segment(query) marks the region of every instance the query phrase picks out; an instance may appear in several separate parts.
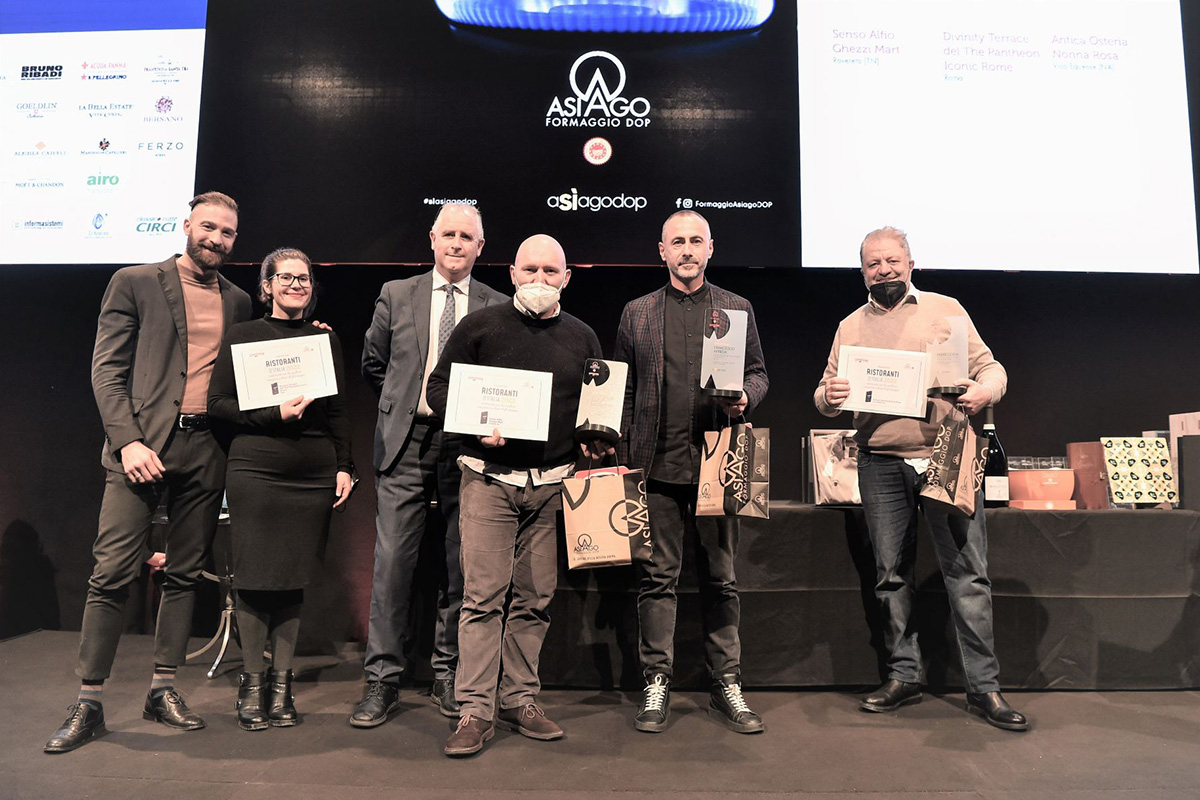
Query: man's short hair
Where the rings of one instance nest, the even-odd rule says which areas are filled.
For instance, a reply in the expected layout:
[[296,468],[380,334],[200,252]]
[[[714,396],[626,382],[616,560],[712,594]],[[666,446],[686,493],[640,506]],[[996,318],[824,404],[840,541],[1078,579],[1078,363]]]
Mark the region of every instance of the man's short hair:
[[479,239],[484,239],[484,229],[482,215],[479,209],[474,205],[463,203],[446,203],[441,206],[431,227],[431,231],[436,227],[437,221],[447,210],[461,211],[473,215],[476,219],[479,231]]
[[[697,211],[685,209],[672,213],[663,223],[662,230],[664,231],[669,222],[676,218],[684,216],[690,216],[698,219],[703,222],[708,229],[711,238],[711,226],[707,219]],[[664,235],[660,232],[660,241]]]
[[189,207],[192,209],[199,205],[215,205],[224,206],[236,214],[240,212],[235,200],[229,196],[223,193],[215,191],[210,191],[198,195],[189,202]]
[[890,226],[885,226],[867,233],[860,245],[860,266],[862,263],[866,243],[875,239],[891,239],[899,243],[905,253],[907,258],[911,261],[912,257],[906,233],[900,229]]

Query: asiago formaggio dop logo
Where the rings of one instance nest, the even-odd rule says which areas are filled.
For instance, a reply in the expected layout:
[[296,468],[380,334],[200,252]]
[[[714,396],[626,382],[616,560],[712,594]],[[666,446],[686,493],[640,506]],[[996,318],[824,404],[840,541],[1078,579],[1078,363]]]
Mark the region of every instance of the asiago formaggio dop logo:
[[574,96],[554,97],[546,113],[546,127],[615,127],[644,128],[650,125],[650,102],[644,97],[627,98],[624,94],[626,83],[626,69],[617,57],[606,51],[594,50],[579,56],[572,65],[569,74],[569,83]]

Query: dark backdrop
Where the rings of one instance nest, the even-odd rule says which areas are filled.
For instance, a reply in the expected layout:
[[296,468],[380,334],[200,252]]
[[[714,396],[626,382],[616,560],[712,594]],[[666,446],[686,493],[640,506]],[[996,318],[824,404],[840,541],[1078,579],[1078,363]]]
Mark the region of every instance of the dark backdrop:
[[[918,286],[958,297],[970,311],[980,332],[1009,370],[1011,389],[996,413],[1001,438],[1010,454],[1062,454],[1067,442],[1164,428],[1169,414],[1200,409],[1200,373],[1194,353],[1200,338],[1200,316],[1196,312],[1200,277],[1151,276],[916,273]],[[0,298],[0,324],[5,328],[5,390],[0,394],[5,446],[0,486],[0,619],[7,619],[32,598],[43,598],[44,611],[33,620],[43,627],[78,628],[103,478],[98,456],[103,434],[90,389],[90,359],[99,301],[112,269],[89,267],[7,269]],[[753,300],[759,322],[772,388],[753,420],[773,430],[774,498],[800,498],[799,441],[810,427],[849,427],[849,419],[828,420],[815,412],[811,400],[838,320],[863,300],[865,293],[857,273],[829,271],[753,270],[711,267],[711,280]],[[314,592],[311,615],[334,639],[364,635],[373,542],[373,487],[365,480],[346,514],[335,517],[325,586]],[[348,363],[359,363],[362,341],[381,282],[414,273],[413,268],[342,266],[321,269],[322,294],[318,316],[339,331]],[[576,270],[563,305],[595,328],[607,350],[611,348],[621,308],[627,300],[662,284],[665,268],[594,268]],[[352,372],[349,383],[356,461],[369,469],[375,402],[364,382]],[[497,267],[477,267],[476,277],[503,289],[507,273]],[[256,275],[251,267],[230,267],[227,273],[244,288],[251,289]]]
[[[959,297],[1010,374],[1010,393],[996,413],[1000,434],[1009,454],[1062,454],[1065,443],[1166,427],[1167,414],[1200,409],[1200,373],[1194,353],[1200,338],[1200,277],[1113,275],[917,272],[918,286]],[[78,629],[103,479],[98,456],[103,435],[90,389],[90,359],[99,300],[114,268],[77,266],[7,267],[0,275],[0,329],[4,346],[0,420],[6,456],[0,461],[0,637],[39,627]],[[428,230],[434,211],[397,201],[406,177],[392,155],[407,148],[402,129],[377,137],[349,125],[344,140],[316,134],[301,158],[280,145],[296,87],[323,74],[311,70],[335,44],[340,53],[353,40],[338,32],[343,17],[370,23],[365,7],[399,8],[397,3],[299,3],[313,14],[311,36],[296,38],[294,14],[266,10],[257,18],[228,0],[212,0],[209,47],[238,42],[233,50],[210,51],[209,58],[257,63],[256,41],[268,52],[294,52],[294,63],[271,57],[277,71],[266,76],[281,87],[267,113],[245,107],[244,89],[235,81],[205,82],[198,188],[222,188],[246,203],[236,257],[251,261],[284,242],[311,249],[320,262],[320,242],[338,240],[341,199],[359,192],[364,181],[381,186],[372,257],[400,262],[388,244]],[[814,411],[810,395],[822,371],[836,323],[865,299],[858,273],[788,269],[747,269],[748,262],[734,262],[730,239],[792,254],[791,225],[743,225],[729,216],[713,224],[717,250],[710,278],[754,302],[772,387],[754,422],[772,428],[775,498],[800,498],[800,438],[812,427],[849,426],[849,419],[827,420]],[[312,593],[308,614],[330,638],[364,638],[373,544],[373,488],[367,479],[345,515],[336,515],[324,584]],[[362,340],[381,283],[428,267],[340,265],[320,269],[322,296],[318,316],[338,329],[348,363],[358,363]],[[606,348],[610,349],[623,303],[664,283],[663,267],[577,268],[564,305],[595,328]],[[536,230],[517,213],[505,230],[503,210],[484,209],[489,222],[485,260],[506,264],[520,239]],[[374,401],[362,380],[352,374],[349,387],[356,459],[369,470]],[[654,262],[662,210],[621,224],[623,241],[643,243],[646,262]],[[561,232],[570,261],[597,262],[593,239],[568,226]],[[1188,64],[1196,64],[1200,1],[1183,3]],[[509,284],[504,267],[480,264],[475,276],[501,289]],[[475,129],[503,123],[470,117],[474,94],[445,100],[460,107]],[[1192,118],[1200,121],[1200,73],[1193,67],[1188,75]],[[226,274],[250,291],[256,275],[250,266],[230,266]],[[270,200],[301,197],[303,213],[279,213]],[[345,177],[314,179],[310,167],[324,159]],[[390,40],[372,28],[360,47],[382,47]],[[451,174],[469,174],[481,166],[450,161],[443,166]],[[784,103],[794,101],[789,78],[772,84]],[[795,153],[773,161],[775,169],[795,175]],[[1086,241],[1080,248],[1103,249],[1104,241]],[[421,46],[409,36],[391,46]],[[433,53],[427,68],[444,67]]]

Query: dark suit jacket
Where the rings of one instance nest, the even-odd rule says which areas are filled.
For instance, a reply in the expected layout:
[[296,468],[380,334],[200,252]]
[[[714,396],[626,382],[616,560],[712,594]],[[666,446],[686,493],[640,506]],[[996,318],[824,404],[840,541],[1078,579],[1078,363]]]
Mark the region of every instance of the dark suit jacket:
[[[114,273],[102,300],[92,364],[92,385],[106,435],[101,461],[108,470],[121,471],[120,448],[139,439],[156,452],[161,452],[177,419],[187,372],[187,325],[182,286],[176,264],[177,255],[162,262],[123,268]],[[225,331],[233,324],[250,319],[252,307],[249,295],[219,275]]]
[[[375,470],[384,470],[392,464],[408,440],[419,403],[429,345],[429,326],[433,277],[431,271],[414,277],[385,283],[377,300],[371,325],[365,336],[362,360],[362,374],[379,398],[373,453]],[[472,276],[468,301],[468,313],[494,303],[512,300]]]
[[[664,364],[665,308],[666,286],[628,303],[621,317],[613,358],[630,364],[623,411],[622,436],[618,449],[620,463],[634,469],[649,470],[657,445],[661,411]],[[748,312],[744,389],[748,399],[747,415],[764,399],[768,387],[768,380],[752,306],[744,298],[719,288],[710,282],[712,307],[730,310],[744,310]]]

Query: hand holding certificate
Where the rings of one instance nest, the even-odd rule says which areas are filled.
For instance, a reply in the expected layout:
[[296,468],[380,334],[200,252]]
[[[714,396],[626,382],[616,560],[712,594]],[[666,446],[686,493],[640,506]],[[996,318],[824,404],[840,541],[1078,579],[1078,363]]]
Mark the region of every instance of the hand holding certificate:
[[308,400],[334,395],[338,392],[329,334],[318,334],[309,336],[234,344],[231,347],[239,407],[243,411],[279,405],[300,396]]
[[444,430],[451,433],[474,434],[490,438],[497,429],[504,438],[538,441],[547,441],[549,434],[550,408],[553,373],[454,363],[451,367]]
[[901,416],[924,417],[926,412],[926,393],[929,353],[853,346],[841,346],[838,357],[838,377],[848,379],[850,386],[850,396],[840,407],[845,410]]

